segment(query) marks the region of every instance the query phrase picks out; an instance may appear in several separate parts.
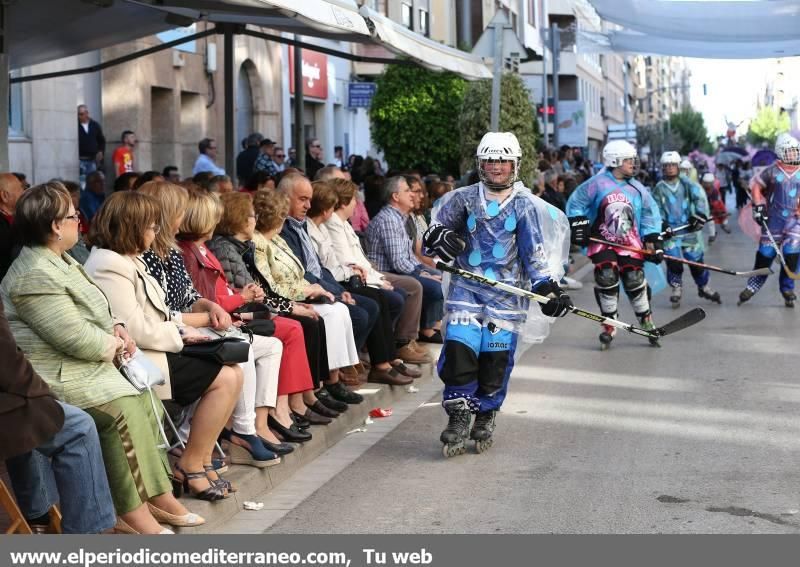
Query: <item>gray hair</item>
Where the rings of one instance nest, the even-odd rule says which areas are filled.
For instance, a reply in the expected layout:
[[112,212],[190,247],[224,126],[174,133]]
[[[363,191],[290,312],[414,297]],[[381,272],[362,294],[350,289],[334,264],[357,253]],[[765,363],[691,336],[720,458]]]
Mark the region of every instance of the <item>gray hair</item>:
[[399,192],[402,189],[401,184],[409,185],[405,177],[400,175],[388,178],[385,182],[384,187],[384,199],[385,203],[391,203],[392,195]]
[[553,169],[548,169],[544,174],[544,180],[547,185],[553,186],[559,177],[559,175],[557,171]]

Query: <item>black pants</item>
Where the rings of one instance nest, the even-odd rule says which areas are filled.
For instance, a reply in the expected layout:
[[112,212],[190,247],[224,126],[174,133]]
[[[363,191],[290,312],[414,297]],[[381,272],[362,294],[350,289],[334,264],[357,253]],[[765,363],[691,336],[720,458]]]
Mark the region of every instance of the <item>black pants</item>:
[[395,360],[395,344],[393,326],[394,317],[398,313],[393,313],[389,301],[379,289],[364,286],[350,290],[352,294],[366,297],[376,302],[379,306],[378,319],[367,337],[366,344],[372,364],[378,364]]
[[302,325],[309,364],[312,379],[315,389],[320,387],[322,381],[328,380],[330,372],[327,354],[327,346],[324,321],[321,316],[316,320],[310,317],[298,316],[289,314],[285,317],[298,321]]

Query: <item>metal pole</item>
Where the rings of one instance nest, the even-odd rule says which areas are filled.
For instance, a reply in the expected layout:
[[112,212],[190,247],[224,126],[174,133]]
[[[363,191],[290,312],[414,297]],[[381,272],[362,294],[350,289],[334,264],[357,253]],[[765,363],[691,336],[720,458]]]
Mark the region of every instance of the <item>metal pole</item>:
[[235,146],[234,135],[235,113],[234,76],[234,37],[232,24],[223,24],[224,60],[223,80],[224,84],[224,143],[225,169],[226,173],[232,177],[235,175]]
[[542,85],[543,131],[543,143],[546,149],[549,145],[548,132],[549,128],[548,99],[548,75],[546,66],[547,64],[547,50],[545,30],[543,27],[542,32],[542,63],[543,67],[542,80]]
[[553,60],[553,67],[552,71],[553,79],[554,118],[553,135],[553,144],[556,149],[559,147],[559,136],[558,127],[559,119],[558,115],[559,101],[559,83],[560,61],[560,31],[557,24],[553,23],[550,28],[551,40],[551,49]]
[[[7,4],[4,2],[0,2],[0,76],[4,77],[0,84],[0,123],[0,171],[10,171],[8,135],[9,131],[9,105],[10,107],[9,94],[10,89],[9,82],[9,63],[8,56],[6,52],[6,16]],[[34,180],[36,177],[35,172],[33,172]]]
[[499,131],[500,107],[501,85],[503,70],[503,26],[498,23],[494,23],[494,56],[493,71],[492,92],[491,119],[490,130],[495,132]]
[[472,34],[471,13],[471,0],[460,0],[462,17],[460,22],[462,41],[467,47],[471,48],[473,43],[471,35]]
[[627,56],[623,56],[623,75],[624,97],[624,118],[626,137],[627,138],[629,119],[629,98],[628,65]]
[[[304,102],[302,68],[302,48],[295,46],[293,51],[294,55],[293,68],[294,66],[294,129],[292,138],[296,152],[297,168],[305,172],[306,165],[306,153],[305,142],[303,134],[304,128]],[[295,33],[294,39],[298,40],[298,35]]]

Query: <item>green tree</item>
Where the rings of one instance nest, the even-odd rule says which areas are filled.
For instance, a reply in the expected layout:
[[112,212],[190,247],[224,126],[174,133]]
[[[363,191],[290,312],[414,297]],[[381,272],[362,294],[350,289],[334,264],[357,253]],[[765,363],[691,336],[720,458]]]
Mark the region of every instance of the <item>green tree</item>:
[[465,80],[455,74],[447,72],[434,72],[420,67],[401,65],[388,65],[385,72],[377,78],[377,89],[370,108],[371,135],[374,143],[383,153],[391,169],[419,169],[424,171],[457,173],[459,157],[459,135],[455,127],[466,86]]
[[698,146],[703,152],[710,153],[712,150],[711,143],[708,136],[708,132],[701,113],[687,106],[680,111],[671,115],[669,121],[669,128],[671,132],[680,146],[678,151],[685,156]]
[[[530,188],[533,183],[533,174],[536,167],[536,147],[538,136],[535,113],[529,98],[529,93],[518,74],[504,73],[501,83],[501,100],[499,130],[513,132],[519,140],[523,155],[520,167],[520,179]],[[475,151],[481,138],[490,129],[491,99],[492,81],[488,79],[473,82],[468,85],[458,122],[458,133],[460,140],[462,170],[475,169]]]
[[749,129],[747,135],[748,141],[755,145],[766,142],[773,147],[778,134],[789,130],[790,126],[790,121],[787,114],[772,107],[767,106],[759,109],[755,117],[750,123]]

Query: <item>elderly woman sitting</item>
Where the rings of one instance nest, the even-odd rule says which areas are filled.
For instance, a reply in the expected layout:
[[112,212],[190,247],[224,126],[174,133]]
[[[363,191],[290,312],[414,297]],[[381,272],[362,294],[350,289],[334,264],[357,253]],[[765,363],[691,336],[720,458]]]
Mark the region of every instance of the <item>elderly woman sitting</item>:
[[115,508],[119,517],[117,529],[128,533],[172,533],[159,525],[159,521],[181,526],[202,524],[205,520],[187,511],[172,495],[166,454],[158,448],[160,415],[156,415],[147,394],[138,392],[115,368],[114,362],[136,348],[122,322],[113,319],[111,307],[102,291],[66,251],[73,247],[79,237],[78,216],[68,192],[61,183],[49,183],[27,190],[17,205],[15,224],[23,248],[3,281],[1,292],[9,323],[18,345],[27,356],[34,368],[61,400],[85,410],[96,424]]

